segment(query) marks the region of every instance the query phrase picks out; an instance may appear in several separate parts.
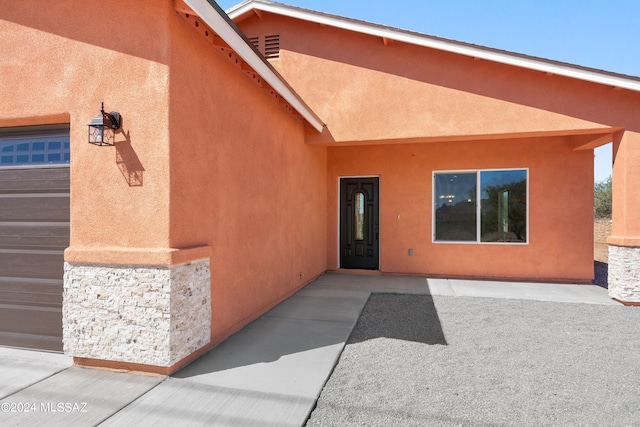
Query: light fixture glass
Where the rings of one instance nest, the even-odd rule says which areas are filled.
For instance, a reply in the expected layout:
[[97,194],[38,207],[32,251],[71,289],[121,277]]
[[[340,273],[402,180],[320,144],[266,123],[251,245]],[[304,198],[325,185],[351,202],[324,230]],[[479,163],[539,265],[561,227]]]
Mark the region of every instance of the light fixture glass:
[[111,146],[115,145],[115,131],[121,127],[121,117],[119,113],[114,111],[105,114],[104,107],[104,103],[101,103],[101,113],[92,119],[88,126],[88,143],[101,146]]

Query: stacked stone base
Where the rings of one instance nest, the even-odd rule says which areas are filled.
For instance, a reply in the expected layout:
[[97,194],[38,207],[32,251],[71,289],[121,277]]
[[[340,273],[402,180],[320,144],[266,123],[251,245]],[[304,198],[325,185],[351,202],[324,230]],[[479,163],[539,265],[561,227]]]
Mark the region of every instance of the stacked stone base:
[[65,353],[74,357],[164,367],[170,367],[210,343],[211,305],[210,266],[207,259],[174,266],[160,267],[125,266],[65,263],[63,303],[63,340]]
[[630,247],[609,245],[608,285],[609,295],[613,298],[626,304],[633,305],[640,305],[640,247]]

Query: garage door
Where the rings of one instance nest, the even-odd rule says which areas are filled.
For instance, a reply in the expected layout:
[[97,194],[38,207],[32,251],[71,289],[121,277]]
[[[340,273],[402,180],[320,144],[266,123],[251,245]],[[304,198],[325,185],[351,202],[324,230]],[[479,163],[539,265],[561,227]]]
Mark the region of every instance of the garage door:
[[0,345],[58,351],[62,351],[62,300],[63,278],[63,252],[69,243],[69,127],[49,127],[0,129]]

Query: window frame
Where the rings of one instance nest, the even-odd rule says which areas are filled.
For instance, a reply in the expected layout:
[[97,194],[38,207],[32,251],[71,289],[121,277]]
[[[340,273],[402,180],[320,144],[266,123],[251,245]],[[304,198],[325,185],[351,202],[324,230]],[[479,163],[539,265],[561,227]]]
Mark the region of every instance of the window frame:
[[[67,150],[63,144],[69,144],[68,152],[70,158],[70,129],[69,124],[58,124],[56,125],[39,125],[19,127],[12,127],[0,128],[0,141],[16,141],[24,140],[24,144],[31,144],[34,142],[39,142],[48,143],[57,141],[45,141],[49,138],[65,138],[69,141],[59,141],[62,145],[60,149],[50,149],[54,151],[49,153],[49,149],[46,145],[41,153],[35,153],[45,155],[60,154],[62,161],[55,161],[51,163],[46,161],[35,163],[30,162],[24,163],[16,163],[0,164],[0,169],[12,169],[66,167],[70,167],[70,159],[67,161],[63,160]],[[31,148],[24,153],[31,159],[34,151]],[[31,141],[41,139],[43,141]],[[16,152],[11,149],[11,153]]]
[[[432,189],[431,198],[432,210],[431,208],[432,217],[431,232],[433,244],[451,244],[474,245],[504,245],[527,246],[530,244],[530,170],[526,167],[516,167],[512,168],[497,168],[475,169],[432,170]],[[480,177],[482,172],[499,172],[502,171],[525,171],[526,175],[526,242],[490,242],[482,241],[481,218],[481,200],[482,194],[481,181]],[[436,240],[436,212],[437,206],[435,197],[436,195],[436,175],[441,174],[465,174],[476,173],[476,198],[475,202],[476,224],[476,241],[469,241]]]

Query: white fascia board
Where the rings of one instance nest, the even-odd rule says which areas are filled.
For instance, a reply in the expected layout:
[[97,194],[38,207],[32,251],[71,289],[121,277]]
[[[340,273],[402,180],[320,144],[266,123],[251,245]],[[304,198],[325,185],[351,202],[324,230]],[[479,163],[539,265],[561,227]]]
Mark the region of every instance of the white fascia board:
[[365,23],[345,20],[339,18],[261,2],[240,3],[236,8],[230,9],[228,15],[232,20],[254,9],[351,31],[362,33],[415,45],[431,48],[486,60],[543,72],[640,92],[640,81],[578,68],[565,64],[543,61],[530,57],[524,57],[494,51],[431,38],[425,35],[417,35]]
[[225,41],[234,52],[238,55],[254,70],[296,110],[305,120],[319,132],[323,132],[324,124],[316,115],[300,98],[276,72],[258,56],[248,44],[211,5],[207,0],[183,0],[201,19]]

